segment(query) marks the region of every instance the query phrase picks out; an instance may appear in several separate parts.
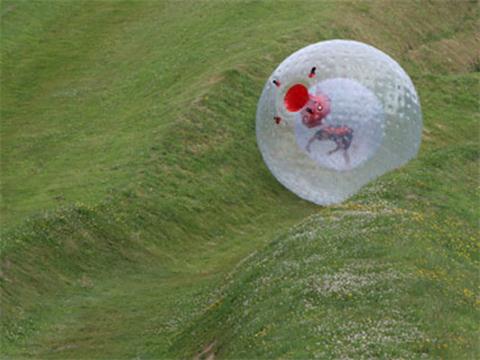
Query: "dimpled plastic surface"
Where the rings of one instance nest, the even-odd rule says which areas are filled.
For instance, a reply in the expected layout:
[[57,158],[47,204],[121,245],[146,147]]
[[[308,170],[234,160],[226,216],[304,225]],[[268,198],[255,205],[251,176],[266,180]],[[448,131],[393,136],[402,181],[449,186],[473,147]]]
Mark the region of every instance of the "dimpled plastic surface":
[[[323,205],[341,202],[358,191],[363,185],[388,171],[403,165],[416,155],[420,146],[422,127],[422,118],[419,100],[412,82],[404,70],[390,57],[376,48],[359,42],[342,40],[330,40],[308,46],[294,53],[282,62],[267,81],[258,104],[256,120],[257,141],[264,160],[273,175],[286,187],[304,199]],[[311,95],[322,94],[330,99],[331,110],[319,127],[308,128],[302,124],[300,112],[292,112],[285,108],[284,98],[289,88],[297,84],[304,84]],[[333,138],[312,141],[311,147],[306,146],[320,128],[344,126],[352,131],[352,141],[348,149],[331,152],[338,145]],[[317,68],[315,78],[307,76],[313,67]],[[272,80],[279,80],[282,86],[276,87]],[[277,116],[282,119],[278,125],[273,118]]]

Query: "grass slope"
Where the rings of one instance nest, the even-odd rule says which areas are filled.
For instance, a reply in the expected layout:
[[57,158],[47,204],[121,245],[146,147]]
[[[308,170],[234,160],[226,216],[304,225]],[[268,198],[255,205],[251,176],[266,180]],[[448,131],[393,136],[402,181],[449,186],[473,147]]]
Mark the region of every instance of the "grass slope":
[[[468,358],[475,355],[475,284],[478,201],[478,62],[474,33],[478,10],[475,2],[451,3],[327,3],[312,7],[312,3],[244,2],[161,3],[151,2],[92,2],[76,3],[2,2],[2,221],[7,227],[2,240],[2,352],[14,357],[69,358],[182,357],[195,354],[215,341],[212,351],[223,357],[320,356],[332,355],[415,356],[422,352],[434,356]],[[255,145],[253,121],[257,97],[269,72],[284,56],[305,44],[334,36],[370,42],[400,60],[418,86],[425,114],[425,137],[420,158],[401,170],[384,177],[343,206],[320,210],[294,197],[276,183],[264,168]],[[240,259],[274,237],[279,239],[241,266],[224,287],[223,278]],[[311,213],[317,213],[282,236],[282,231]],[[25,221],[15,219],[37,213]]]
[[[400,170],[382,177],[346,204],[322,210],[277,238],[262,251],[251,256],[230,275],[222,288],[216,291],[198,319],[180,335],[174,345],[177,356],[183,357],[195,354],[225,358],[435,358],[471,359],[480,357],[478,322],[480,303],[478,292],[479,241],[478,212],[478,146],[479,88],[478,58],[462,59],[463,67],[453,61],[464,46],[476,41],[464,23],[407,52],[403,58],[414,78],[421,96],[425,118],[424,142],[419,158]],[[379,35],[362,33],[366,27],[379,20],[381,9],[362,8],[361,12],[347,17],[366,39]],[[390,18],[393,27],[413,14],[396,12],[398,18]],[[439,58],[427,65],[423,57],[433,53]],[[448,61],[440,57],[438,51],[449,47]],[[389,31],[382,36],[402,36],[387,25]],[[371,18],[363,18],[363,9],[370,14]],[[426,31],[418,26],[416,32]]]
[[[45,356],[53,349],[65,349],[54,353],[63,358],[68,350],[80,357],[125,355],[115,339],[108,347],[102,346],[104,339],[120,337],[145,341],[145,323],[138,321],[125,327],[112,326],[117,311],[105,311],[104,307],[130,306],[125,316],[142,308],[143,317],[153,317],[158,308],[168,315],[179,307],[170,297],[158,295],[146,303],[141,291],[132,295],[132,302],[124,300],[131,288],[157,289],[159,278],[164,282],[168,293],[179,287],[173,279],[194,278],[215,278],[278,229],[290,225],[315,208],[299,200],[275,182],[264,167],[255,144],[253,119],[258,94],[265,77],[261,58],[247,72],[241,65],[262,47],[268,56],[282,57],[289,51],[285,45],[273,42],[264,48],[262,37],[251,50],[240,46],[233,40],[242,38],[256,19],[273,17],[274,4],[250,5],[249,17],[236,18],[237,23],[227,20],[243,8],[240,4],[203,3],[188,19],[184,15],[191,5],[143,3],[116,4],[97,2],[98,10],[121,12],[128,27],[137,27],[138,35],[120,44],[128,49],[119,52],[121,63],[131,58],[130,71],[148,74],[157,72],[171,75],[171,82],[155,81],[159,94],[147,89],[152,96],[139,118],[155,123],[141,138],[150,138],[148,142],[123,147],[134,151],[136,163],[124,184],[108,192],[104,200],[97,202],[89,201],[88,194],[81,194],[74,203],[34,216],[4,232],[2,243],[2,307],[5,315],[2,319],[4,351],[19,356]],[[103,155],[91,149],[84,152],[71,150],[68,169],[84,170],[76,158],[85,156],[95,167]],[[137,43],[142,35],[147,37],[144,46],[165,53],[152,55],[157,61],[152,64],[146,62],[144,54],[130,51],[128,44],[142,47]],[[152,38],[164,39],[181,30],[185,40],[173,39],[170,48],[156,45]],[[107,286],[115,287],[111,279],[116,279],[116,286],[122,296],[112,299],[97,292]],[[83,320],[75,324],[88,336],[69,337],[77,331],[69,322],[73,311]],[[93,34],[73,33],[67,43],[77,45],[76,38],[104,36],[93,26]],[[88,17],[89,7],[79,14],[60,4],[61,9],[73,16]],[[280,35],[289,17],[285,16],[273,25]],[[135,90],[119,80],[122,86],[112,88],[121,94]],[[79,112],[80,101],[71,100],[68,114]],[[267,34],[273,27],[263,27],[259,21],[258,34]],[[218,58],[218,53],[231,47],[231,56]],[[138,19],[130,6],[137,6],[143,15]],[[34,160],[45,156],[34,151],[28,155]],[[158,22],[171,29],[165,33],[158,30]],[[149,349],[129,347],[134,355]],[[230,23],[231,27],[217,29],[215,23]],[[199,32],[206,32],[204,39],[195,46]],[[255,234],[256,241],[245,241],[245,234]],[[121,79],[128,71],[114,67]],[[194,288],[203,288],[203,283],[188,281]],[[91,65],[96,72],[99,58],[94,57]],[[71,80],[60,72],[57,82]],[[158,333],[152,330],[151,341],[158,342]],[[86,304],[92,295],[96,300],[89,309]],[[35,337],[49,332],[49,341]],[[102,336],[91,339],[94,327]],[[145,274],[142,283],[138,281],[137,273]],[[57,129],[70,135],[68,126],[63,128]],[[110,132],[102,131],[102,137],[110,137]],[[97,301],[109,303],[97,308]],[[90,111],[91,104],[85,103],[85,111]],[[126,125],[131,126],[136,123],[130,118]],[[112,148],[110,156],[120,156]],[[166,333],[160,343],[169,341]],[[218,94],[236,94],[229,98]],[[67,55],[73,49],[62,49]],[[59,149],[60,156],[68,150]],[[48,208],[46,203],[35,205]]]
[[166,137],[165,127],[186,118],[190,120],[198,110],[195,105],[208,88],[220,78],[224,72],[251,61],[261,61],[257,54],[261,48],[265,51],[262,56],[270,56],[281,47],[282,38],[289,32],[284,25],[298,26],[312,17],[301,8],[293,9],[292,16],[299,17],[293,24],[288,17],[289,6],[266,3],[260,5],[235,3],[226,6],[219,2],[203,2],[195,6],[173,2],[100,1],[56,2],[47,5],[40,1],[4,1],[2,13],[2,197],[2,223],[7,226],[17,223],[25,216],[80,200],[92,205],[101,200],[112,190],[130,183],[133,175],[142,170],[156,153],[152,148]]
[[[480,301],[478,295],[478,270],[479,260],[477,197],[471,190],[464,193],[441,192],[439,197],[425,194],[426,186],[452,188],[459,179],[447,176],[452,167],[443,168],[444,158],[459,161],[454,170],[461,171],[462,185],[473,190],[478,179],[478,148],[453,146],[423,157],[394,176],[388,176],[365,189],[355,200],[343,206],[333,207],[308,218],[246,261],[230,277],[222,289],[215,291],[198,320],[183,332],[174,345],[179,357],[191,356],[211,343],[215,345],[209,350],[221,358],[392,358],[414,359],[422,357],[433,358],[471,359],[479,357],[478,330]],[[423,202],[422,206],[398,200],[407,197]],[[456,208],[446,206],[444,196],[455,202]],[[433,174],[424,174],[424,168],[430,164]],[[442,165],[436,169],[431,164],[440,158]]]

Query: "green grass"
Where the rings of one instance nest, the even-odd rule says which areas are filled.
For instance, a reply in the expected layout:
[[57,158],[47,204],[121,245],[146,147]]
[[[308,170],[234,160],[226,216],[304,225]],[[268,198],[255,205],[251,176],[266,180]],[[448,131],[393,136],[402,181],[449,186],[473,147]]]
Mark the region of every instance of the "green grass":
[[[194,102],[199,100],[208,87],[222,76],[222,72],[244,64],[260,49],[264,49],[266,57],[280,45],[274,43],[266,44],[265,35],[275,30],[280,37],[288,31],[281,26],[289,21],[284,16],[276,19],[272,11],[279,11],[272,2],[261,5],[233,4],[227,7],[218,2],[204,2],[195,7],[188,3],[87,1],[83,2],[53,2],[47,6],[41,2],[15,2],[4,2],[2,74],[2,166],[3,224],[8,225],[38,211],[79,200],[94,204],[115,188],[126,185],[132,175],[143,169],[151,156],[151,148],[165,137],[165,127],[194,114]],[[248,44],[242,45],[241,39],[252,37]],[[261,18],[269,24],[253,25]],[[239,16],[243,12],[249,16]]]
[[[2,354],[12,358],[190,358],[212,344],[216,356],[225,358],[343,356],[418,357],[422,352],[434,358],[478,358],[478,223],[478,109],[479,75],[474,33],[479,8],[475,2],[450,3],[380,2],[351,3],[281,2],[162,2],[140,1],[36,2],[2,1],[2,117],[1,121],[2,203]],[[267,76],[285,56],[306,44],[328,38],[350,38],[369,42],[395,57],[411,75],[419,91],[426,121],[421,155],[404,168],[382,177],[340,207],[319,208],[300,200],[277,184],[264,166],[255,144],[254,117],[257,99]]]

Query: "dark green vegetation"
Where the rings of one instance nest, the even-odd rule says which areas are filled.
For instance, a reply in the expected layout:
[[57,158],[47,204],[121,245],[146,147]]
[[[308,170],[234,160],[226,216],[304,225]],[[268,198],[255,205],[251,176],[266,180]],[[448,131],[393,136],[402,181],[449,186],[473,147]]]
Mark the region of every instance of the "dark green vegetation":
[[[133,358],[192,357],[198,352],[225,358],[280,357],[411,357],[478,358],[478,186],[478,34],[474,34],[478,11],[477,2],[367,2],[359,3],[283,2],[36,2],[2,1],[1,143],[2,169],[2,353],[11,357],[58,358]],[[305,203],[282,188],[265,169],[255,144],[254,117],[257,99],[267,76],[286,55],[308,43],[331,38],[350,38],[371,43],[396,58],[410,74],[419,91],[425,116],[424,140],[419,157],[404,168],[384,176],[342,206],[321,208]],[[238,261],[255,251],[245,262]]]

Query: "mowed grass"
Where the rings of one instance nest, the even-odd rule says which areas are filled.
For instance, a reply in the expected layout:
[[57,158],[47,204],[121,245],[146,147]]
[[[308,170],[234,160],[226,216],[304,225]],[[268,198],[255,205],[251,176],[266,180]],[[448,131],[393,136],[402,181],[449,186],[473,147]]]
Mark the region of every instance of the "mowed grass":
[[[98,3],[76,9],[57,3],[59,13],[66,12],[65,23],[81,17],[88,23],[92,10],[121,13],[129,32],[105,33],[92,18],[92,34],[79,33],[52,35],[54,45],[59,36],[67,36],[68,44],[78,44],[77,39],[118,35],[119,61],[108,66],[121,79],[118,86],[113,86],[108,101],[118,95],[132,104],[133,85],[125,83],[125,76],[140,82],[139,72],[143,74],[143,85],[137,87],[144,97],[153,96],[143,108],[139,104],[127,112],[152,123],[139,140],[122,144],[121,148],[134,153],[123,179],[99,201],[94,201],[83,193],[62,206],[41,212],[4,232],[2,244],[2,298],[4,351],[21,356],[46,356],[53,348],[76,351],[77,356],[113,356],[118,345],[101,346],[106,333],[126,332],[126,338],[144,339],[142,322],[122,327],[113,326],[113,319],[97,322],[100,313],[108,317],[112,312],[97,309],[83,316],[85,297],[76,296],[77,302],[62,303],[71,297],[65,291],[89,296],[91,290],[82,284],[92,282],[96,288],[118,270],[118,289],[129,292],[133,285],[156,289],[149,281],[164,281],[163,277],[145,276],[144,283],[124,274],[137,271],[150,274],[181,273],[185,277],[212,272],[221,274],[274,232],[287,227],[313,210],[314,206],[301,201],[282,189],[267,172],[256,149],[253,120],[258,93],[264,81],[262,60],[253,58],[251,69],[241,68],[261,48],[265,59],[281,52],[281,58],[290,50],[279,39],[269,44],[263,36],[247,45],[239,43],[243,36],[240,32],[256,33],[251,26],[259,19],[276,18],[275,22],[267,27],[258,21],[258,34],[268,34],[273,28],[284,34],[289,18],[285,12],[279,19],[272,11],[279,8],[272,3],[249,5],[248,17],[235,17],[247,4],[202,3],[186,18],[191,3]],[[65,328],[59,332],[50,327],[62,321],[57,317],[77,311],[83,320],[76,325],[92,334],[97,327],[99,334],[92,343],[79,337],[73,346]],[[71,169],[85,172],[89,170],[74,160],[82,157],[97,168],[103,155],[129,161],[128,155],[123,157],[107,146],[106,151],[72,151],[68,166],[58,168],[59,173]],[[79,58],[78,65],[88,73],[101,70],[103,58],[92,51],[92,67],[87,67]],[[155,309],[150,305],[138,306],[144,297],[133,294],[132,301],[124,303],[143,309],[145,316]],[[178,306],[158,294],[155,306],[172,310]],[[68,115],[79,115],[82,102],[70,99]],[[42,334],[51,330],[52,340],[38,342],[34,334]],[[158,52],[150,62],[142,50],[144,46]],[[48,160],[52,157],[33,151],[29,157]],[[100,133],[113,141],[119,139],[109,129]],[[68,46],[51,59],[63,54],[70,56],[73,50]],[[141,125],[130,119],[124,125],[139,129]],[[59,73],[57,81],[73,81],[64,73]],[[101,121],[110,114],[100,107]],[[69,149],[59,149],[55,156],[63,156]],[[93,111],[92,103],[85,103],[85,111]],[[48,209],[48,203],[36,203],[39,208]],[[114,185],[114,181],[105,175],[104,181]],[[43,6],[39,3],[25,3],[24,6]],[[4,194],[18,195],[4,187]],[[158,72],[165,75],[156,79],[151,76]],[[98,187],[91,192],[102,195]],[[142,46],[139,42],[144,35],[146,39]],[[255,232],[255,239],[245,238]],[[133,28],[137,28],[137,36],[132,35]],[[68,127],[60,129],[70,135]],[[3,204],[14,204],[13,198]],[[89,174],[83,180],[92,181]],[[52,81],[48,75],[43,81]],[[57,310],[66,307],[66,313]],[[97,50],[103,54],[104,46]],[[56,342],[68,344],[55,346]],[[125,135],[133,136],[134,130]]]
[[233,3],[226,6],[220,2],[182,3],[173,2],[99,1],[57,2],[3,1],[2,6],[2,182],[2,225],[17,224],[25,216],[80,200],[94,205],[112,190],[130,183],[131,177],[146,166],[152,147],[163,138],[166,125],[194,115],[195,103],[212,83],[218,80],[222,72],[257,59],[261,48],[265,57],[278,48],[288,30],[282,25],[291,22],[287,14],[301,16],[293,25],[299,27],[302,21],[313,17],[301,8],[291,10],[289,5]]
[[[478,9],[475,2],[451,3],[374,2],[369,3],[253,2],[104,2],[63,3],[2,2],[2,220],[5,228],[2,244],[2,352],[11,357],[58,358],[154,358],[191,357],[214,344],[206,353],[226,358],[319,357],[344,356],[473,358],[477,356],[478,288],[478,57],[474,35]],[[267,75],[287,54],[311,42],[338,37],[367,41],[396,57],[411,75],[420,92],[425,118],[424,140],[419,158],[400,170],[382,177],[344,205],[323,209],[301,201],[280,186],[265,169],[255,144],[254,117],[257,100]],[[274,238],[274,243],[237,266],[233,276],[224,278],[240,260]],[[290,231],[284,230],[303,219],[308,218]]]

